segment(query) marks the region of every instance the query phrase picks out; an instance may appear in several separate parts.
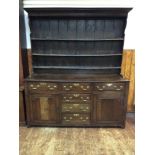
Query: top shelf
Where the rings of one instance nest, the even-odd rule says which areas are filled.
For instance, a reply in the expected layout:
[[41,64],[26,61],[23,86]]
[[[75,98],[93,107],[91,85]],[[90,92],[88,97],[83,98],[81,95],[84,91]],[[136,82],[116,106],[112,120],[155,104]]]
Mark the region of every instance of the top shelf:
[[59,39],[45,38],[31,38],[32,41],[122,41],[125,39],[123,38],[114,38],[106,39],[108,38],[102,39]]

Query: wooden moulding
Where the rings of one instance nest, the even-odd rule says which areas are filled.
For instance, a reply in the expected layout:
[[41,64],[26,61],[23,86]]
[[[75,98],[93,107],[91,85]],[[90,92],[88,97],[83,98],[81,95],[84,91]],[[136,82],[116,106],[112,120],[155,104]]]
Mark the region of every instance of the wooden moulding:
[[24,90],[24,86],[20,86],[19,89],[19,125],[21,126],[25,126],[26,124],[26,116],[25,105]]
[[135,94],[135,50],[133,49],[125,49],[123,52],[123,57],[121,69],[121,73],[123,76],[125,78],[129,80],[130,80],[129,87],[128,101],[128,105],[127,110],[129,112],[134,112],[135,102],[134,104]]
[[31,49],[27,49],[28,61],[29,75],[31,77],[33,72],[32,65],[32,53]]

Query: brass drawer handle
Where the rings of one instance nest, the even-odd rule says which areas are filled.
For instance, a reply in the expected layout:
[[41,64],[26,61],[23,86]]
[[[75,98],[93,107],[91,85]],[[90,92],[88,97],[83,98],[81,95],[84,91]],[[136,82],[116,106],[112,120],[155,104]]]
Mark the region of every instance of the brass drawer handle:
[[33,87],[32,89],[36,90],[38,88]]
[[120,89],[115,89],[118,90],[122,90]]
[[45,83],[41,82],[40,85],[46,85],[48,83]]
[[65,100],[66,102],[70,102],[70,100]]
[[99,90],[103,90],[104,89],[99,86],[97,86],[95,87]]
[[77,94],[72,95],[75,97],[79,97],[81,95]]
[[108,87],[110,87],[114,84],[111,83],[106,84]]
[[101,91],[105,89],[99,87],[98,85],[97,88],[97,89]]
[[82,86],[81,85],[81,89],[83,90],[87,90],[91,87],[89,86],[84,86],[86,87]]
[[65,84],[63,87],[65,90],[71,90],[72,86],[67,87]]
[[79,83],[75,83],[73,84],[75,87],[79,86]]
[[73,116],[77,116],[76,117],[80,115],[78,114],[73,114]]

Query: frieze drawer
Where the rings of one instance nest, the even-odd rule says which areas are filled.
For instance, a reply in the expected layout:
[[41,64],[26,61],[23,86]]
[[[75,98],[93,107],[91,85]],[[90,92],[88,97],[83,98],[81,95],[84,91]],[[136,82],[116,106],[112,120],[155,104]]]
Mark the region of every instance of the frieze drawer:
[[62,112],[90,112],[90,104],[62,104]]
[[97,91],[111,90],[123,90],[124,88],[124,84],[122,83],[96,83],[95,86],[94,90],[95,89]]
[[56,83],[42,82],[32,82],[34,83],[30,83],[28,86],[30,91],[35,91],[33,92],[40,91],[57,91],[58,89],[58,84]]
[[91,88],[90,83],[63,83],[62,86],[62,90],[65,91],[77,91],[90,92],[91,90]]
[[81,94],[75,93],[77,94],[63,94],[62,97],[62,102],[65,103],[79,102],[82,103],[87,103],[91,101],[91,95],[89,94]]
[[72,114],[63,114],[62,117],[62,121],[65,125],[67,123],[70,124],[77,124],[75,123],[84,124],[89,124],[90,122],[90,114],[83,114],[76,113]]

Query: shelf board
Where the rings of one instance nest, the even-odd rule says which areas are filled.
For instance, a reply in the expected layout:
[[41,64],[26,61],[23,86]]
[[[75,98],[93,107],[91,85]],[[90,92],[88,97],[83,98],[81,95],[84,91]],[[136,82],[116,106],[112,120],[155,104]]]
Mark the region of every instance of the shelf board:
[[51,54],[37,53],[32,53],[33,56],[56,56],[60,57],[58,56],[63,57],[61,56],[66,57],[77,57],[75,56],[80,57],[80,56],[83,57],[87,57],[87,56],[91,57],[95,56],[93,57],[107,56],[121,56],[122,54],[123,53],[111,54],[73,54],[75,55],[71,54]]
[[90,70],[89,69],[97,70],[100,69],[98,70],[102,69],[100,70],[109,69],[118,69],[122,68],[120,66],[118,67],[103,67],[89,66],[91,67],[85,66],[33,66],[34,69],[79,69],[84,70],[82,69],[86,69]]
[[32,41],[122,41],[125,39],[123,38],[111,38],[107,39],[109,38],[101,39],[59,39],[45,38],[31,38]]

